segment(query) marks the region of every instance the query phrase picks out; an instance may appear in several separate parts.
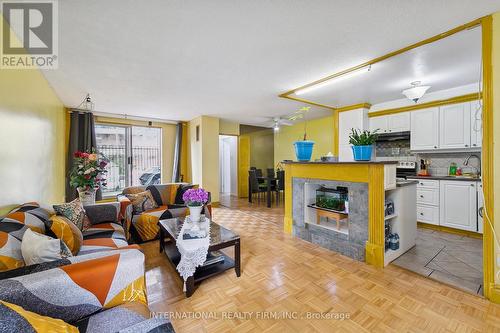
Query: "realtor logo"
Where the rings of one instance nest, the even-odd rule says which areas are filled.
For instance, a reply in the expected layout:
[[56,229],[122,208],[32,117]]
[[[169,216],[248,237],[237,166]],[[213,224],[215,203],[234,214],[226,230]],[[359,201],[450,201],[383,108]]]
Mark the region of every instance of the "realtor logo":
[[1,5],[3,18],[0,68],[5,69],[31,69],[35,68],[48,69],[53,69],[57,68],[57,51],[58,47],[57,24],[57,1],[34,1],[2,1]]

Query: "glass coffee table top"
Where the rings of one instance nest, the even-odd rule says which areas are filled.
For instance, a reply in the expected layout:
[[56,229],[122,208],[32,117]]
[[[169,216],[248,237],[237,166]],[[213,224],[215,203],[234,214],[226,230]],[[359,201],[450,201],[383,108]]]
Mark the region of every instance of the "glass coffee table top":
[[[222,244],[239,238],[239,236],[230,230],[210,220],[210,246]],[[160,220],[159,223],[168,234],[177,240],[180,231],[183,225],[185,217],[178,217],[180,218],[175,218]]]

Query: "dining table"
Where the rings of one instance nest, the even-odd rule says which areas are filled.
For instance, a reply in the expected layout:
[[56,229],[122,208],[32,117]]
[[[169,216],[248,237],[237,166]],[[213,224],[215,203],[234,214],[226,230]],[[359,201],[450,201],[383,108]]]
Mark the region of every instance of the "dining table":
[[[273,185],[275,190],[278,181],[278,177],[270,177],[262,176],[260,177],[256,177],[260,184],[261,183],[266,183],[267,187],[267,208],[271,208],[272,201],[271,194],[273,190]],[[249,201],[251,204],[252,200],[252,196],[250,193],[249,197]],[[249,191],[251,194],[251,185],[249,180]]]

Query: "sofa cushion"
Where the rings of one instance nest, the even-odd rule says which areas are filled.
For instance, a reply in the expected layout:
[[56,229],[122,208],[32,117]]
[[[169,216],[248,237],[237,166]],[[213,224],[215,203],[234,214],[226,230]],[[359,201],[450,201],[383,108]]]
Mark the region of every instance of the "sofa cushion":
[[21,250],[21,242],[25,231],[29,229],[25,224],[19,222],[19,221],[7,218],[0,219],[0,272],[24,266],[24,261]]
[[56,332],[78,333],[78,328],[67,323],[62,320],[40,315],[34,312],[28,311],[17,305],[3,301],[0,301],[0,331],[5,332],[51,332],[58,333]]
[[157,208],[158,204],[153,197],[151,191],[147,190],[136,194],[127,194],[126,196],[130,201],[133,207],[133,214],[139,214],[145,211]]
[[178,205],[184,205],[184,203],[183,196],[186,191],[190,189],[196,188],[200,187],[197,185],[189,184],[185,184],[180,186],[179,187],[177,190],[174,203]]
[[88,205],[84,206],[85,212],[92,226],[93,225],[103,223],[117,222],[120,210],[120,203],[116,202],[112,202],[103,204]]
[[76,225],[69,221],[66,217],[54,215],[50,219],[47,224],[47,228],[54,234],[54,236],[63,241],[68,247],[73,255],[77,255],[82,245],[83,241],[83,236],[82,232],[78,229]]
[[37,233],[29,229],[24,233],[21,247],[22,255],[26,266],[29,265],[53,261],[55,260],[64,259],[72,256],[72,253],[63,241],[59,239]]
[[151,193],[158,206],[164,206],[174,204],[177,190],[181,185],[180,183],[171,183],[169,184],[151,185],[146,188],[151,192]]
[[94,314],[75,323],[81,333],[117,332],[120,330],[127,328],[150,318],[150,312],[148,308],[145,304],[138,302],[132,302],[119,305],[113,308]]
[[70,221],[76,225],[81,231],[88,229],[90,226],[90,222],[86,216],[85,211],[82,204],[78,198],[68,203],[64,203],[59,205],[53,205],[53,208],[57,215],[65,216]]
[[122,248],[123,247],[127,247],[128,245],[127,241],[123,239],[118,239],[103,237],[105,238],[94,238],[84,239],[83,244],[78,255],[82,255],[95,252],[105,251]]
[[143,213],[132,218],[132,222],[140,237],[142,241],[146,241],[155,239],[159,233],[159,228],[158,224],[159,220],[171,218],[176,217],[181,217],[186,216],[187,212],[187,207],[183,206],[174,206],[161,206],[156,209],[150,210]]
[[49,213],[45,209],[41,208],[37,202],[31,202],[20,205],[9,212],[5,217],[18,221],[24,224],[34,231],[40,233],[45,233],[45,225],[49,218]]

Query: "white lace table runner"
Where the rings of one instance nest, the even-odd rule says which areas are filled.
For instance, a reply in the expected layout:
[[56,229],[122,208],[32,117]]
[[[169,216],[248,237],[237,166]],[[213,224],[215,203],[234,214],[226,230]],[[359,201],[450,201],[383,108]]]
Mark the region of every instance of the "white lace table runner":
[[206,237],[198,239],[188,239],[184,240],[183,237],[184,233],[188,233],[194,223],[188,221],[189,215],[186,219],[179,233],[176,245],[181,255],[181,260],[177,266],[177,270],[183,278],[184,282],[183,292],[186,292],[186,282],[189,277],[193,276],[197,267],[202,265],[206,261],[210,240],[210,220],[202,215],[202,220],[199,224],[201,230],[206,230]]

